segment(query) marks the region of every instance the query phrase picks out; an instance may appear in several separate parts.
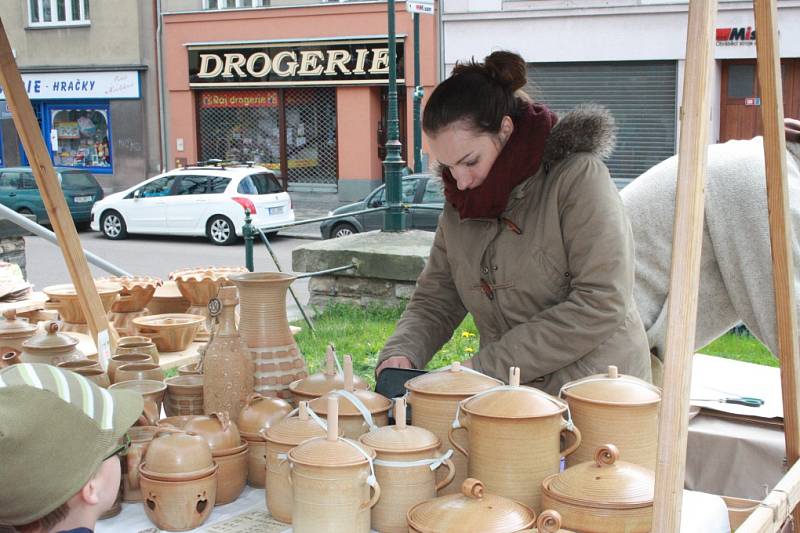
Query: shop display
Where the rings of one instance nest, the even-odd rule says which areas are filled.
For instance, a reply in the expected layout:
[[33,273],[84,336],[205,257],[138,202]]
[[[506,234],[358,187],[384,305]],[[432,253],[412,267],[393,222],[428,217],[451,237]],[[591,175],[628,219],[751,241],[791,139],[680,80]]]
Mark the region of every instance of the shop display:
[[567,457],[567,467],[593,460],[595,450],[608,442],[614,442],[627,461],[655,470],[658,439],[658,416],[661,398],[660,388],[635,377],[619,374],[616,366],[610,366],[606,374],[594,375],[564,385],[561,392],[569,406],[573,423],[581,429],[582,443],[574,453]]
[[163,381],[149,380],[131,380],[113,383],[109,387],[109,389],[118,389],[130,390],[140,393],[143,399],[153,402],[157,406],[156,417],[157,421],[157,413],[160,413],[166,389],[166,385]]
[[112,383],[116,382],[116,370],[121,366],[137,363],[152,363],[153,359],[150,355],[143,353],[129,353],[125,354],[114,355],[108,362],[107,369],[110,379]]
[[242,438],[248,443],[248,484],[254,487],[263,488],[265,484],[266,460],[266,441],[262,435],[264,431],[285,418],[292,410],[291,404],[282,399],[265,397],[257,393],[252,393],[237,418],[237,424]]
[[133,427],[127,432],[130,439],[130,446],[121,461],[123,494],[123,500],[127,502],[138,502],[143,500],[139,482],[139,466],[145,455],[150,443],[153,439],[158,428],[151,426],[142,426],[138,427]]
[[[336,365],[336,354],[333,346],[329,344],[326,350],[326,366],[323,372],[316,373],[302,379],[292,382],[289,387],[295,402],[304,401],[311,401],[331,391],[344,388],[344,373],[337,372]],[[369,389],[369,384],[358,376],[354,376],[353,381],[353,387],[356,389]]]
[[[359,437],[359,442],[376,451],[376,458],[373,462],[376,478],[381,487],[381,497],[372,509],[371,518],[372,528],[383,533],[404,533],[408,531],[406,517],[408,510],[417,504],[436,497],[437,491],[451,482],[455,474],[454,466],[449,457],[453,452],[442,453],[440,439],[426,429],[406,425],[406,399],[400,398],[395,401],[395,415],[396,425],[382,427]],[[436,470],[443,466],[447,472],[444,478],[438,484],[436,480]]]
[[57,137],[58,143],[54,146],[53,165],[58,166],[101,168],[112,168],[112,157],[109,136],[108,108],[74,108],[68,109],[53,107],[50,111],[50,121]]
[[18,352],[22,352],[22,343],[36,334],[37,328],[36,324],[31,324],[27,319],[18,317],[15,310],[8,310],[3,312],[3,316],[0,320],[0,346],[12,349]]
[[148,276],[121,276],[97,279],[97,281],[119,284],[122,288],[119,297],[110,307],[109,319],[119,334],[123,336],[133,335],[132,319],[150,314],[146,307],[152,298],[157,287],[163,283],[160,279]]
[[198,267],[178,270],[170,274],[170,279],[174,281],[180,294],[191,304],[186,313],[205,316],[206,320],[198,328],[196,337],[197,341],[208,341],[210,333],[210,324],[208,308],[209,301],[217,296],[221,287],[230,286],[229,276],[236,273],[249,272],[243,267]]
[[[408,394],[407,400],[411,410],[413,425],[427,429],[436,435],[445,446],[449,447],[449,433],[459,402],[486,390],[502,385],[501,381],[465,367],[456,362],[449,366],[414,378],[405,383]],[[455,453],[452,458],[456,472],[452,483],[443,487],[438,494],[460,494],[460,487],[467,475],[467,459],[463,454]],[[453,437],[457,443],[463,447],[467,445],[466,436],[458,432]],[[440,482],[443,474],[439,474]]]
[[[468,458],[468,476],[480,479],[491,493],[518,501],[535,509],[540,509],[541,483],[545,477],[560,472],[561,457],[570,455],[581,443],[581,433],[561,417],[567,410],[566,403],[539,390],[519,385],[519,368],[511,367],[509,386],[502,386],[482,392],[466,400],[461,401],[450,431],[451,436],[458,430],[464,430],[468,435],[468,447],[463,447],[451,437],[450,442],[457,450]],[[571,433],[575,442],[565,450],[560,449],[561,434],[565,432]]]
[[189,314],[164,314],[139,317],[132,320],[136,334],[148,337],[152,339],[160,353],[167,352],[177,352],[185,350],[193,342],[197,330],[205,320],[204,316]]
[[203,406],[203,379],[202,375],[179,375],[166,379],[167,391],[164,404],[165,413],[169,417],[183,415],[201,415],[204,413]]
[[[63,321],[62,330],[66,332],[75,332],[90,335],[90,330],[82,310],[77,292],[73,284],[60,284],[46,287],[42,291],[49,297],[44,308],[58,311],[60,317]],[[112,305],[122,290],[122,286],[115,283],[95,281],[95,285],[106,314],[110,311]]]
[[151,362],[142,362],[140,363],[130,363],[119,366],[115,371],[114,378],[115,383],[133,380],[147,380],[164,381],[164,372],[159,365]]
[[288,274],[273,272],[256,273],[232,274],[229,279],[238,287],[240,296],[240,311],[239,334],[248,346],[254,366],[255,378],[255,392],[268,396],[275,396],[286,399],[290,398],[289,384],[308,375],[305,362],[299,350],[289,327],[286,312],[286,294],[289,286],[296,278]]
[[118,339],[115,355],[120,355],[133,353],[150,355],[153,362],[157,364],[160,362],[158,350],[154,342],[150,338],[141,336],[125,336]]
[[22,352],[20,356],[20,361],[26,363],[44,363],[53,365],[70,360],[86,358],[77,348],[79,340],[65,333],[60,333],[60,325],[54,321],[47,321],[43,327],[43,332],[35,335],[22,343]]
[[409,510],[407,514],[408,531],[415,533],[516,533],[531,528],[535,521],[535,511],[528,506],[504,497],[492,494],[482,482],[473,478],[467,478],[462,483],[459,493],[443,496],[418,504]]
[[292,529],[294,533],[370,533],[370,511],[380,498],[381,488],[375,477],[372,462],[376,456],[373,450],[352,440],[339,436],[338,425],[338,402],[336,397],[327,397],[327,436],[309,439],[288,452],[290,467],[289,479],[293,494]]
[[308,403],[312,410],[322,416],[328,416],[329,398],[335,398],[338,404],[338,420],[343,432],[343,436],[349,439],[356,440],[362,435],[376,428],[388,425],[388,412],[392,404],[391,400],[379,394],[369,390],[355,390],[353,384],[354,380],[353,376],[352,359],[349,355],[344,355],[344,389],[332,391]]
[[173,314],[177,313],[182,314],[186,313],[190,306],[189,301],[183,297],[177,287],[177,284],[172,280],[165,280],[155,291],[153,296],[147,306],[149,314]]
[[638,465],[621,460],[619,451],[612,443],[596,449],[594,461],[582,463],[546,478],[542,482],[542,507],[555,510],[561,515],[564,527],[588,533],[617,533],[621,531],[632,533],[643,533],[651,531],[655,478],[653,471]]
[[207,345],[202,359],[203,385],[203,403],[205,413],[226,412],[232,420],[238,419],[240,411],[253,391],[254,385],[253,364],[247,347],[237,332],[235,314],[235,308],[238,303],[237,287],[220,287],[217,298],[221,306],[218,317],[218,323]]

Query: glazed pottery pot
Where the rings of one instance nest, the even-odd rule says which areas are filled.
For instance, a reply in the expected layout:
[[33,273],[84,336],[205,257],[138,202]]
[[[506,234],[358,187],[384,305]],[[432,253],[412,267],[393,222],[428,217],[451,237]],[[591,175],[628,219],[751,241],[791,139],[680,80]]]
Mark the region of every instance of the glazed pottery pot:
[[131,353],[142,353],[150,355],[154,363],[159,364],[159,352],[154,342],[150,338],[141,336],[125,336],[118,339],[117,347],[115,351],[115,355],[121,355]]
[[203,524],[211,513],[216,501],[217,475],[215,466],[213,473],[203,478],[183,481],[165,481],[152,479],[141,473],[140,482],[145,512],[148,518],[160,529],[168,531],[184,531],[194,529]]
[[291,523],[292,519],[292,490],[289,484],[289,466],[286,454],[297,445],[311,438],[325,436],[326,430],[323,426],[324,422],[315,420],[310,415],[307,402],[300,402],[297,416],[290,416],[281,420],[266,430],[261,432],[261,436],[265,439],[266,459],[265,494],[267,507],[271,515],[280,522]]
[[86,358],[80,359],[75,359],[58,363],[56,366],[63,369],[73,371],[78,368],[91,368],[99,370],[103,370],[102,369],[98,361]]
[[139,483],[139,466],[144,458],[148,447],[150,443],[153,439],[158,428],[151,426],[139,426],[128,429],[128,435],[130,439],[130,446],[125,455],[121,458],[122,474],[123,500],[129,502],[143,501]]
[[248,450],[246,441],[242,441],[240,445],[232,450],[229,450],[224,453],[213,453],[214,462],[218,465],[217,490],[216,505],[223,505],[234,501],[243,491],[247,481],[248,473]]
[[653,471],[638,465],[619,460],[619,452],[614,445],[609,444],[597,449],[594,462],[586,462],[545,478],[542,483],[542,505],[546,508],[555,510],[561,515],[564,527],[587,533],[617,533],[622,531],[630,533],[643,533],[651,531],[655,478]]
[[254,389],[253,364],[247,347],[239,336],[236,328],[235,309],[238,302],[237,288],[232,286],[219,288],[218,299],[222,307],[214,334],[207,344],[202,361],[203,377],[203,399],[205,412],[226,412],[232,419],[237,420],[241,409]]
[[178,480],[199,479],[207,476],[216,469],[212,453],[205,439],[197,435],[193,435],[174,428],[159,427],[153,432],[153,436],[139,467],[140,472],[152,479],[169,481]]
[[286,294],[289,286],[296,278],[288,274],[276,272],[251,273],[232,274],[229,279],[238,287],[240,296],[240,312],[239,333],[249,349],[255,372],[255,391],[267,396],[275,396],[286,399],[291,398],[290,383],[307,376],[306,364],[291,333],[286,314]]
[[200,436],[205,439],[213,453],[218,454],[225,454],[230,452],[241,445],[241,437],[236,424],[231,421],[227,414],[223,412],[213,413],[207,416],[197,416],[189,417],[183,427],[186,431]]
[[[46,309],[57,310],[60,316],[63,321],[71,324],[86,325],[86,320],[80,305],[78,294],[73,284],[62,284],[45,287],[42,291],[48,296],[49,300],[44,304]],[[96,281],[95,285],[103,306],[106,313],[108,313],[113,303],[117,298],[122,289],[121,285],[114,283]]]
[[615,366],[610,366],[606,374],[590,376],[564,385],[560,392],[569,405],[573,423],[581,429],[582,442],[576,451],[566,459],[568,467],[593,460],[595,450],[606,443],[613,442],[627,462],[633,463],[655,470],[657,455],[658,418],[661,394],[659,388],[638,378],[619,374]]
[[[448,367],[415,377],[406,383],[408,403],[412,410],[412,425],[430,430],[449,448],[448,436],[459,402],[481,392],[503,384],[502,382],[473,370],[462,366],[457,362]],[[452,458],[456,472],[453,481],[439,490],[438,495],[453,494],[461,494],[460,489],[462,483],[467,476],[467,460],[464,455],[456,453]],[[454,435],[454,439],[464,448],[467,444],[466,435],[459,433]],[[442,474],[441,472],[438,477],[441,482]]]
[[419,533],[460,533],[464,531],[465,524],[469,524],[469,530],[484,533],[512,533],[530,529],[535,523],[535,513],[530,507],[515,501],[489,493],[488,489],[477,479],[467,478],[460,487],[460,493],[443,496],[420,503],[410,509],[407,514],[408,531]]
[[287,402],[278,398],[265,397],[254,392],[249,398],[245,406],[241,411],[237,420],[237,425],[248,446],[248,484],[255,487],[263,488],[265,483],[266,455],[266,442],[260,433],[286,417],[292,410],[291,405]]
[[[491,493],[517,501],[535,509],[540,508],[541,482],[545,477],[559,472],[561,457],[572,453],[580,443],[580,432],[561,417],[568,407],[564,402],[539,390],[519,385],[519,368],[512,367],[510,375],[510,385],[488,390],[460,402],[460,412],[455,418],[450,436],[459,428],[468,432],[468,445],[465,449],[451,437],[450,442],[460,452],[468,457],[468,476],[481,480]],[[575,436],[575,443],[564,451],[560,449],[561,435],[565,430]]]
[[206,320],[199,326],[196,338],[199,342],[208,340],[210,331],[208,304],[211,299],[217,297],[221,288],[232,285],[228,277],[234,274],[249,272],[245,267],[197,267],[178,270],[170,274],[170,279],[174,280],[179,291],[184,298],[189,301],[191,307],[185,312],[204,316]]
[[116,382],[116,370],[121,366],[137,363],[152,363],[153,361],[150,355],[142,353],[130,353],[126,354],[122,354],[113,356],[108,363],[107,371],[112,382]]
[[84,358],[84,356],[76,347],[79,341],[75,338],[67,334],[60,333],[58,323],[54,321],[47,321],[44,326],[44,332],[36,335],[23,342],[23,350],[20,356],[21,361],[27,363],[44,363],[53,365],[70,360]]
[[162,282],[164,283],[156,289],[154,295],[147,306],[149,313],[154,315],[163,314],[186,313],[190,306],[189,301],[184,298],[179,291],[175,282],[171,280]]
[[[422,428],[406,425],[406,402],[401,398],[395,401],[395,419],[398,425],[381,427],[360,437],[358,441],[377,452],[374,462],[375,475],[381,487],[381,497],[371,511],[371,527],[382,533],[405,533],[407,529],[406,515],[409,509],[421,502],[435,498],[437,490],[451,482],[455,474],[453,463],[440,450],[440,440],[431,432]],[[436,470],[440,465],[445,467],[448,473],[438,485],[436,481]]]
[[200,416],[205,416],[203,415],[177,415],[173,416],[170,416],[160,419],[157,423],[158,426],[175,428],[185,430],[185,427],[188,422]]
[[[310,401],[322,396],[330,391],[343,389],[345,388],[344,377],[344,373],[337,372],[336,365],[336,355],[332,345],[329,344],[326,351],[326,366],[324,371],[309,376],[292,382],[289,387],[295,402],[304,401]],[[353,385],[354,389],[369,389],[369,384],[358,376],[353,376]]]
[[203,376],[199,375],[179,375],[166,379],[167,389],[164,405],[165,411],[168,417],[182,415],[203,415]]
[[80,367],[72,369],[74,372],[79,374],[103,388],[108,388],[111,383],[109,378],[106,372],[98,368],[90,367]]
[[149,380],[128,380],[130,381],[116,382],[109,386],[109,389],[124,390],[132,390],[141,394],[143,399],[154,402],[160,412],[167,385],[163,381]]
[[293,533],[317,533],[324,531],[331,533],[370,533],[370,511],[380,498],[380,485],[372,476],[371,460],[375,458],[375,452],[367,447],[339,436],[337,419],[338,403],[336,397],[328,397],[328,407],[327,432],[326,437],[311,438],[287,452],[290,465],[290,481],[293,493],[292,526]]
[[27,319],[17,317],[15,310],[8,310],[3,312],[3,317],[0,321],[0,346],[4,346],[12,349],[18,352],[22,352],[22,343],[36,334],[37,330],[36,324],[31,324]]
[[327,393],[321,397],[309,402],[309,406],[317,413],[324,417],[328,415],[327,407],[329,398],[335,398],[338,402],[338,419],[345,438],[356,440],[363,434],[375,428],[388,425],[388,412],[392,405],[391,400],[377,393],[367,390],[354,390],[353,379],[352,358],[347,354],[344,358],[344,389]]
[[151,362],[145,362],[143,363],[130,363],[119,366],[115,371],[114,378],[115,383],[132,380],[147,380],[164,381],[164,373],[160,366]]
[[164,315],[153,315],[136,318],[133,321],[137,335],[147,336],[152,339],[160,353],[167,352],[177,352],[185,350],[195,338],[195,334],[198,328],[205,320],[204,316],[189,314],[166,314]]
[[[0,369],[20,363],[19,352],[12,350],[10,351],[2,351],[2,355],[0,355]],[[5,348],[7,350],[10,348]]]
[[183,365],[178,368],[178,375],[202,375],[202,371],[197,367],[197,363],[188,363]]

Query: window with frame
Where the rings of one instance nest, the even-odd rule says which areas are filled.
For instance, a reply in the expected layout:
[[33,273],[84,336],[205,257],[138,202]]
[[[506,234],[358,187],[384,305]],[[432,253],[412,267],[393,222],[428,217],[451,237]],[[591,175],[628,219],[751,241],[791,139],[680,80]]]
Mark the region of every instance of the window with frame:
[[175,176],[165,176],[152,181],[146,184],[138,190],[141,197],[153,197],[166,196],[170,195],[173,184],[175,180]]
[[49,26],[76,25],[85,25],[90,23],[89,12],[89,0],[29,0],[29,24],[34,27]]
[[206,194],[207,178],[204,176],[185,175],[181,177],[176,193],[178,195],[191,195]]
[[203,0],[203,10],[217,10],[259,7],[269,7],[270,3],[270,0]]

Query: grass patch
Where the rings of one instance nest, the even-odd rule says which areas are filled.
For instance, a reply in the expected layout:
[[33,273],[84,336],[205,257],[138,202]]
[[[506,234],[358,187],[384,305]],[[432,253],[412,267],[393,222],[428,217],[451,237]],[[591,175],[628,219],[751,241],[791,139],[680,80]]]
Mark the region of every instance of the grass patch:
[[768,366],[775,367],[779,367],[779,362],[759,340],[748,333],[728,333],[723,336],[710,343],[706,346],[698,350],[699,353]]

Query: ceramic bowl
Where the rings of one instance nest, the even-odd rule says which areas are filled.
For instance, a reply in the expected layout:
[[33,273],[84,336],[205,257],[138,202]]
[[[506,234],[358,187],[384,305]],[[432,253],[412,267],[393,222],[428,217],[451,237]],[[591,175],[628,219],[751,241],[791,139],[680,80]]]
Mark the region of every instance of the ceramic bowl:
[[132,390],[141,394],[144,399],[154,402],[160,410],[166,389],[166,385],[163,381],[147,380],[130,380],[112,384],[108,389],[127,390]]
[[167,314],[163,315],[154,315],[135,318],[132,322],[138,334],[151,338],[160,352],[176,352],[185,350],[192,342],[198,329],[206,320],[205,316],[188,314]]
[[114,378],[115,383],[132,380],[147,380],[164,381],[164,371],[157,364],[150,362],[143,363],[130,363],[119,366],[115,371]]
[[152,363],[153,361],[151,357],[148,354],[140,353],[128,354],[116,355],[111,358],[108,363],[107,371],[112,382],[115,382],[115,376],[116,370],[121,366],[136,363]]
[[111,383],[108,374],[104,371],[98,368],[90,367],[80,367],[71,370],[83,376],[97,385],[103,388],[108,388]]
[[56,366],[63,369],[73,371],[78,368],[93,368],[98,370],[102,370],[102,369],[98,361],[86,358],[60,362]]

